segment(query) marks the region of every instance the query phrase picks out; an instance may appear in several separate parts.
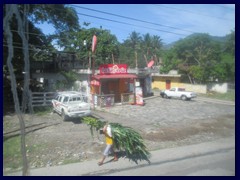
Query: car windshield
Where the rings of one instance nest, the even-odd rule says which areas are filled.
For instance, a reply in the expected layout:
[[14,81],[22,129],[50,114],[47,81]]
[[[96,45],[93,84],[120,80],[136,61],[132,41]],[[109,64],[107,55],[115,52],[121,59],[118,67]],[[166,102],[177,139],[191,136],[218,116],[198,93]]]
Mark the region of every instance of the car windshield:
[[178,91],[185,91],[185,89],[183,88],[179,88]]
[[64,102],[68,102],[69,97],[64,97],[63,103]]

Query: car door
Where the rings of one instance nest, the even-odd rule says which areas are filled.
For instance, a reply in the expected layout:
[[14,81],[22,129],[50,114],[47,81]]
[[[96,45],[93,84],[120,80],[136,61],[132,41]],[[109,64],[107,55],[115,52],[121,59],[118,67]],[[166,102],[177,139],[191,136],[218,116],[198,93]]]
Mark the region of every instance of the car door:
[[61,98],[61,96],[59,95],[57,96],[56,97],[56,98],[52,100],[53,107],[54,111],[60,112],[59,111],[59,103],[60,105],[59,101]]
[[176,88],[171,88],[169,91],[168,96],[171,97],[175,98],[176,96],[175,92]]
[[63,96],[60,95],[56,101],[56,107],[55,107],[58,112],[61,112],[61,105],[63,97]]
[[76,100],[78,103],[79,111],[85,112],[86,111],[90,109],[90,107],[89,103],[84,102],[83,97],[81,96],[77,97],[76,96]]
[[177,97],[180,98],[181,98],[182,95],[185,90],[184,88],[178,88],[178,91],[176,93]]

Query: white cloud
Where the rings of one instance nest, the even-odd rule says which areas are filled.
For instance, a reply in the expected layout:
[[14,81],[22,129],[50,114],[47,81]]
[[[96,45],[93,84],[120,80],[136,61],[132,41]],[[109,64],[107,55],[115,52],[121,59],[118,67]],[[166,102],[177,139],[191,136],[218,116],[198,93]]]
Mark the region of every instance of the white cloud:
[[[235,13],[234,9],[225,8],[221,6],[213,5],[175,5],[177,6],[171,5],[158,5],[160,6],[155,6],[150,9],[158,18],[160,23],[165,25],[175,27],[184,30],[188,30],[193,32],[206,33],[215,36],[224,36],[230,33],[235,27]],[[177,31],[173,29],[169,28],[164,28],[175,32],[183,32],[187,34],[189,33],[182,31]],[[234,6],[230,5],[231,8],[234,8]],[[167,36],[170,38],[170,35]],[[176,35],[171,35],[174,36]]]

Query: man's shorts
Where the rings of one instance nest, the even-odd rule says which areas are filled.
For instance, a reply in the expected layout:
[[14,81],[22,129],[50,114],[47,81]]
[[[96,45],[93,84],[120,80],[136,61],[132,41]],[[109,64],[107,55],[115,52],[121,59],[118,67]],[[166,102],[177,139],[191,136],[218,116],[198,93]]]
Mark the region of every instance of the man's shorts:
[[108,156],[109,155],[111,151],[112,145],[107,145],[103,153],[104,156]]

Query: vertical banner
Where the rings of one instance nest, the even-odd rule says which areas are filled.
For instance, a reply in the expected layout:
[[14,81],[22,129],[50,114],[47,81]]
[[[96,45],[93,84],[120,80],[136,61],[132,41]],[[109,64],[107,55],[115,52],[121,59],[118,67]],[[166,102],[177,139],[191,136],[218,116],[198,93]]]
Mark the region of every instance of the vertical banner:
[[92,41],[92,53],[94,53],[96,49],[97,41],[97,37],[98,36],[94,35]]
[[136,87],[136,104],[139,105],[144,105],[143,96],[142,87]]
[[[97,45],[97,37],[98,36],[94,35],[92,41],[92,53],[95,54],[96,47]],[[95,55],[92,57],[92,74],[94,77],[95,73]]]

